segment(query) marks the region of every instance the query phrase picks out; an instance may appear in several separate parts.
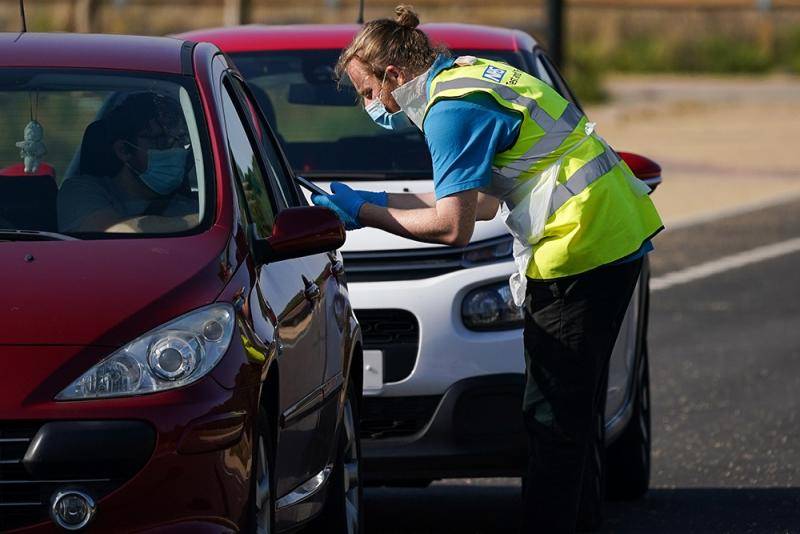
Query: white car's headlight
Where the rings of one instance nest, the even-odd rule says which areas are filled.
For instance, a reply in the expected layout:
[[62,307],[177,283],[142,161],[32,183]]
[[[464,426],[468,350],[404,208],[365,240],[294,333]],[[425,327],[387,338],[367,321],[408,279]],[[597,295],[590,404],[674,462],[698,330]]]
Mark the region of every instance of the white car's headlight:
[[520,329],[524,327],[524,312],[522,308],[515,306],[508,281],[483,286],[469,292],[465,297],[462,303],[462,317],[464,324],[468,329],[479,331]]
[[167,323],[138,338],[115,352],[94,366],[57,395],[55,400],[76,400],[139,395],[177,388],[190,384],[208,373],[219,361],[229,347],[234,329],[234,309],[230,304],[220,303],[196,310]]

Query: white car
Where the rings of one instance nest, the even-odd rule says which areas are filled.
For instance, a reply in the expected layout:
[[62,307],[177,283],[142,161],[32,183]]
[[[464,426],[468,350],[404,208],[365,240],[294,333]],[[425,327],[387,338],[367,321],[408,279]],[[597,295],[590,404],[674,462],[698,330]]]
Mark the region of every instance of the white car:
[[[375,484],[423,485],[444,477],[519,475],[524,467],[527,446],[521,416],[524,371],[522,313],[512,306],[507,281],[513,270],[511,238],[500,219],[477,223],[471,243],[462,249],[413,242],[372,228],[349,232],[343,253],[351,300],[362,329],[364,344],[364,394],[361,417],[364,478]],[[336,179],[357,189],[396,192],[432,191],[431,160],[419,131],[392,132],[377,127],[356,102],[354,91],[338,89],[331,75],[339,53],[360,29],[358,25],[304,25],[277,27],[255,26],[197,32],[200,39],[213,41],[229,54],[247,81],[266,118],[277,133],[295,172],[326,188]],[[650,466],[650,435],[646,333],[649,272],[645,261],[641,279],[621,330],[610,364],[605,419],[598,422],[593,474],[600,483],[606,476],[610,492],[619,497],[637,497],[647,490]],[[459,24],[431,24],[419,26],[436,42],[446,43],[456,55],[474,55],[504,61],[530,72],[553,86],[565,97],[579,106],[566,83],[532,37],[520,31]],[[621,153],[637,175],[655,187],[660,180],[660,167],[644,157]],[[598,499],[606,485],[598,483]]]

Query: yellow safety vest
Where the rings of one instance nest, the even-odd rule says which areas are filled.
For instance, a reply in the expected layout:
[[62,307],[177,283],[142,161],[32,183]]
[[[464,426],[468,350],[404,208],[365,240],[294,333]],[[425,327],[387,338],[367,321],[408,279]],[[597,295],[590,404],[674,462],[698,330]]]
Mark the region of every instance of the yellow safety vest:
[[523,182],[541,179],[544,172],[558,163],[550,204],[542,232],[529,238],[532,256],[527,268],[527,276],[534,279],[553,279],[582,273],[616,261],[637,251],[644,242],[663,228],[662,222],[646,191],[632,185],[633,174],[624,161],[596,135],[584,114],[547,84],[524,72],[506,64],[477,58],[470,58],[472,64],[452,67],[442,71],[431,80],[424,114],[440,100],[462,98],[469,94],[482,93],[490,95],[501,105],[520,114],[522,121],[517,141],[508,149],[495,154],[493,160],[493,186],[488,190],[510,205],[514,201],[503,194]]

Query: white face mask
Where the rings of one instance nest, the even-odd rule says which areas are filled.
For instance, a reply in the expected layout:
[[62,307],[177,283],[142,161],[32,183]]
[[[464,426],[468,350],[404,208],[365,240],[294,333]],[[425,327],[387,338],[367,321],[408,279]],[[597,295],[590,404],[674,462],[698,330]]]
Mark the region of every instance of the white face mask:
[[[428,102],[427,88],[427,84],[431,69],[428,69],[417,77],[396,89],[391,93],[395,100],[411,121],[418,128],[422,130],[424,117]],[[455,59],[456,66],[465,66],[474,64],[477,60],[474,56],[462,56]]]
[[397,103],[408,118],[415,125],[421,130],[427,104],[427,82],[429,71],[426,71],[412,80],[397,88],[391,93]]

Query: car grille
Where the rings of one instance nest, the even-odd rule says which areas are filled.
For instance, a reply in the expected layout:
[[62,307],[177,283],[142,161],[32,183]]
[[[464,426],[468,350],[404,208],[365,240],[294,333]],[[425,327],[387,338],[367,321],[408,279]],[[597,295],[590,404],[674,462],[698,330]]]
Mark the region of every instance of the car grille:
[[383,352],[384,383],[396,382],[407,378],[413,370],[417,357],[419,346],[419,325],[415,316],[408,311],[396,309],[375,310],[371,309],[355,310],[355,314],[360,324],[365,350],[379,350]]
[[[438,276],[480,264],[511,260],[511,245],[512,241],[510,236],[504,236],[474,243],[462,248],[439,247],[404,250],[357,252],[342,252],[348,281],[359,282],[423,279]],[[468,252],[487,251],[487,257],[479,262],[469,261]],[[498,252],[498,255],[489,255],[488,251]]]
[[422,430],[431,420],[442,396],[393,397],[374,397],[364,396],[361,411],[361,438],[366,439],[381,439],[401,437],[415,434]]
[[0,532],[29,525],[48,520],[49,500],[58,488],[79,486],[97,498],[108,493],[113,487],[108,479],[57,480],[32,477],[25,468],[22,461],[31,441],[40,427],[41,423],[0,421]]

